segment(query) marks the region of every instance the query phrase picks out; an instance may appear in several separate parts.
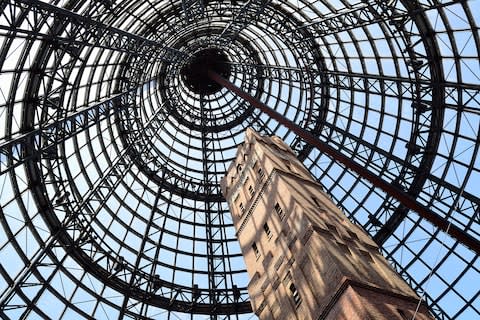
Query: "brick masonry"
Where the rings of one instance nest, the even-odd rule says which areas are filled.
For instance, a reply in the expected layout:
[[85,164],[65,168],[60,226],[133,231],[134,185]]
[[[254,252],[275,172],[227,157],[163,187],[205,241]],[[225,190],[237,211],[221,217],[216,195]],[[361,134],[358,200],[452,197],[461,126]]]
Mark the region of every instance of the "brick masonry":
[[[263,137],[249,129],[246,134],[245,143],[238,149],[236,158],[222,181],[222,190],[229,204],[237,234],[250,278],[248,289],[254,312],[262,319],[350,319],[386,319],[411,320],[420,300],[415,293],[388,264],[371,238],[359,227],[351,223],[335,205],[287,145],[277,137]],[[432,319],[424,305],[420,304],[415,320]]]

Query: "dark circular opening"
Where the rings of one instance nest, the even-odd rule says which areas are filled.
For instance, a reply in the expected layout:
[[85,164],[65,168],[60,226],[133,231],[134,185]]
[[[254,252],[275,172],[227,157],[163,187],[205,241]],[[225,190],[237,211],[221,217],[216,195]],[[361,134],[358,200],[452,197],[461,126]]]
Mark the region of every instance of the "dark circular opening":
[[220,90],[223,87],[209,78],[207,72],[208,70],[212,70],[224,78],[229,78],[231,69],[228,62],[228,58],[226,54],[220,50],[215,48],[210,48],[199,51],[195,54],[181,70],[181,75],[184,82],[193,92],[203,95],[207,95],[212,94]]

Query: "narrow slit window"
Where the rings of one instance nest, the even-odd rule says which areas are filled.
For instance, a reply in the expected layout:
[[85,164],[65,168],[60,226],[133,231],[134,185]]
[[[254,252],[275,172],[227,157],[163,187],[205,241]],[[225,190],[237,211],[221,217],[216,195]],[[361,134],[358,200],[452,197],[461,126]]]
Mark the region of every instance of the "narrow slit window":
[[327,223],[325,223],[327,227],[330,231],[331,233],[336,235],[339,236],[339,233],[337,229],[334,225]]
[[358,235],[354,232],[350,231],[347,230],[347,231],[349,235],[352,240],[359,240],[359,239]]
[[253,197],[255,193],[254,189],[252,185],[251,184],[248,188],[250,195]]
[[286,160],[284,162],[287,169],[291,172],[293,172],[290,161]]
[[272,236],[272,233],[269,227],[268,223],[265,223],[263,226],[264,231],[268,238],[269,240]]
[[287,285],[292,282],[292,276],[290,271],[289,270],[283,279],[283,282],[285,286],[289,286]]
[[260,181],[262,181],[265,175],[263,169],[261,168],[259,168],[257,172],[258,172],[259,180]]
[[338,242],[337,243],[338,248],[342,250],[345,254],[347,254],[351,256],[352,254],[349,248],[346,244]]
[[302,301],[302,300],[298,291],[296,287],[292,282],[289,287],[290,292],[296,308],[298,308],[300,305]]
[[239,205],[240,210],[242,215],[245,214],[245,208],[243,203],[241,202]]
[[374,260],[372,256],[368,251],[360,250],[359,249],[360,254],[364,257],[365,261],[370,263],[374,263]]
[[258,259],[260,257],[260,253],[258,248],[255,242],[252,245],[252,249],[254,253],[256,258]]
[[279,204],[280,203],[276,203],[275,206],[275,210],[281,221],[282,220],[283,220],[285,216],[285,214],[283,210]]
[[323,209],[323,208],[320,204],[317,198],[312,196],[313,197],[311,197],[314,202],[316,207]]

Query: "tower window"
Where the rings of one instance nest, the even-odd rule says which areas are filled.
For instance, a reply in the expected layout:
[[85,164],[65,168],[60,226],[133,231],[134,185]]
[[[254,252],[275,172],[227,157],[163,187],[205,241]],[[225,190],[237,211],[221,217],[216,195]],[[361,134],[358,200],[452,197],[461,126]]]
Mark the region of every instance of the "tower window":
[[373,257],[372,256],[368,251],[360,250],[359,249],[360,254],[364,257],[365,261],[370,262],[368,263],[373,263],[374,261]]
[[250,195],[253,197],[255,193],[254,189],[252,185],[251,184],[248,188]]
[[256,258],[258,259],[260,257],[260,253],[258,248],[255,242],[252,245],[252,249],[254,253]]
[[282,220],[283,220],[285,216],[285,213],[284,213],[282,208],[280,207],[279,203],[276,203],[275,206],[275,210],[281,221]]
[[317,198],[312,196],[313,197],[311,197],[315,204],[318,208],[322,208],[323,210],[323,208],[320,204]]
[[295,304],[295,306],[297,309],[300,305],[302,301],[302,300],[299,293],[297,289],[293,283],[291,283],[289,287],[290,293]]
[[338,248],[342,250],[345,254],[352,255],[352,254],[349,248],[346,244],[339,242],[337,242],[337,244]]
[[347,230],[347,231],[349,235],[352,240],[359,240],[358,235],[354,232]]
[[332,234],[339,236],[338,230],[337,229],[334,225],[327,223],[325,223],[325,224]]
[[290,271],[288,271],[283,280],[284,285],[287,286],[288,286],[288,284],[292,282],[292,276]]
[[241,211],[242,216],[244,213],[245,215],[245,208],[243,203],[241,202],[239,205],[239,207]]
[[259,181],[263,180],[265,174],[264,173],[262,169],[263,168],[259,168],[257,172],[258,172],[259,177]]
[[269,240],[272,236],[272,233],[267,223],[266,222],[263,226],[264,231],[268,238]]

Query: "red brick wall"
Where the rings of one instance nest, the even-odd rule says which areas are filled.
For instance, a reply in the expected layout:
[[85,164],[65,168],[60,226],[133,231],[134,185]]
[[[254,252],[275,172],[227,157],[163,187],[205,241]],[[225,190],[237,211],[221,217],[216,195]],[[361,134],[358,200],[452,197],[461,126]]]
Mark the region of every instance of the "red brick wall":
[[[379,254],[377,246],[362,229],[351,223],[322,190],[288,147],[276,138],[261,137],[250,131],[243,147],[238,150],[236,161],[230,167],[227,175],[222,182],[222,189],[230,207],[249,275],[252,279],[248,289],[254,310],[261,319],[283,319],[287,320],[326,319],[410,319],[417,305],[418,298],[411,288],[393,271],[385,259]],[[293,284],[302,302],[297,307],[289,287]],[[417,319],[431,319],[423,306]],[[268,237],[262,228],[267,222],[273,236]],[[257,258],[251,247],[255,243],[261,255]],[[274,207],[278,204],[282,210],[283,220],[277,213]],[[251,184],[255,191],[253,197],[248,189]],[[240,201],[245,208],[245,213],[239,207]],[[262,179],[259,174],[259,168],[265,175]]]

